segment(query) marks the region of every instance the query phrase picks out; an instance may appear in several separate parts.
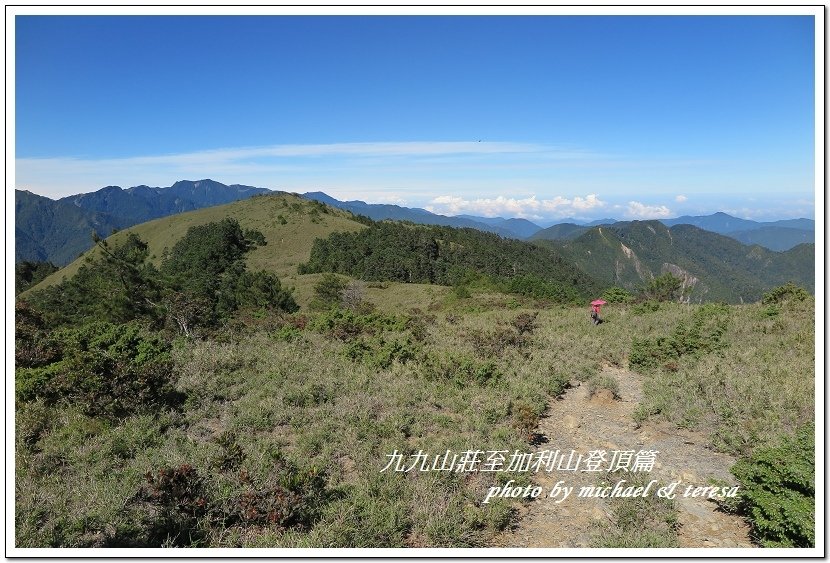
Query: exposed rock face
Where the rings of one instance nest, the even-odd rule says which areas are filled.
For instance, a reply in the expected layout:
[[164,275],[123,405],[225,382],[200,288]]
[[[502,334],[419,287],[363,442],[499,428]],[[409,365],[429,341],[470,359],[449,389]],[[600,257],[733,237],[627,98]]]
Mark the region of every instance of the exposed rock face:
[[[663,273],[667,272],[680,279],[681,279],[681,295],[686,295],[680,299],[688,303],[690,299],[689,294],[694,287],[699,283],[699,279],[694,276],[682,268],[674,264],[664,263],[661,269]],[[701,289],[705,292],[705,288]]]

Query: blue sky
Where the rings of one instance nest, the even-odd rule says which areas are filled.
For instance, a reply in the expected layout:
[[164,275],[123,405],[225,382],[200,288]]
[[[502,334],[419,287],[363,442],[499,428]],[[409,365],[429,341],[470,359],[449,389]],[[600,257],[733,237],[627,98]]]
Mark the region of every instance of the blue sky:
[[721,211],[758,220],[815,216],[815,30],[812,16],[699,16],[314,16],[149,16],[17,16],[15,23],[15,186],[54,198],[109,186],[168,186],[179,180],[205,178],[296,192],[324,191],[335,197],[422,207],[441,213],[524,217],[543,223],[563,218],[654,218]]

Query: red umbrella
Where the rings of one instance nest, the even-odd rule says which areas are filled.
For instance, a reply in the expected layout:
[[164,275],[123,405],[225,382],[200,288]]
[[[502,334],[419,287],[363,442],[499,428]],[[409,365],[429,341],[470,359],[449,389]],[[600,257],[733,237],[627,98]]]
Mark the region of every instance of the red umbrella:
[[601,299],[598,299],[593,301],[589,304],[594,305],[602,305],[607,304],[607,302]]

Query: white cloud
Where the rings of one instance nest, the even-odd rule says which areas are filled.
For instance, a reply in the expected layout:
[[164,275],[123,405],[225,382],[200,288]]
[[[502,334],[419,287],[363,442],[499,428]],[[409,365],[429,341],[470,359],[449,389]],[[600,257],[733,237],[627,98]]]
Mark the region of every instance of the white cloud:
[[672,216],[671,210],[665,206],[660,206],[648,205],[634,201],[629,201],[626,210],[626,217],[633,219],[653,219],[668,218]]
[[678,195],[675,197],[675,201],[679,203],[683,203],[687,201],[688,198],[684,195],[680,194],[682,195]]
[[465,199],[458,196],[444,195],[433,198],[425,208],[431,212],[448,215],[470,214],[488,217],[512,217],[538,220],[548,217],[564,217],[603,207],[607,205],[595,194],[590,194],[584,197],[577,196],[571,199],[560,196],[550,199],[540,200],[534,195],[521,199],[499,196],[492,198]]

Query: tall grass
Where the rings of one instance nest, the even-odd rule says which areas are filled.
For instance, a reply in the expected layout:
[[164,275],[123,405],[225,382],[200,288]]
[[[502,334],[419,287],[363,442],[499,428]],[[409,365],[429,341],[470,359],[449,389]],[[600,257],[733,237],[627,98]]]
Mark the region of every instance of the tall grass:
[[[389,286],[368,289],[381,315],[395,314],[406,322],[365,322],[358,334],[334,333],[310,320],[266,318],[242,330],[227,332],[221,339],[177,342],[173,352],[177,389],[188,397],[181,408],[104,423],[72,406],[48,407],[38,402],[19,404],[16,413],[16,543],[18,547],[159,545],[231,547],[483,546],[515,520],[518,501],[500,499],[481,504],[489,487],[511,479],[527,484],[527,473],[380,472],[396,449],[408,456],[422,450],[430,455],[471,450],[528,450],[534,425],[570,381],[594,378],[605,364],[625,366],[634,340],[662,337],[693,317],[695,307],[668,304],[647,313],[628,306],[608,307],[603,325],[591,326],[587,308],[551,306],[500,295],[478,295],[458,300],[434,288]],[[729,307],[733,318],[724,337],[728,347],[699,357],[683,357],[670,370],[661,367],[646,374],[645,412],[709,431],[719,447],[741,452],[811,417],[813,410],[813,325],[802,321],[807,309],[785,308],[770,317],[760,305]],[[168,489],[160,475],[178,476],[186,489]]]
[[[769,306],[758,304],[731,306],[726,309],[726,328],[717,347],[670,359],[662,365],[646,370],[645,398],[638,411],[639,417],[658,416],[683,427],[700,429],[709,432],[713,446],[722,451],[744,455],[761,446],[770,444],[814,418],[815,408],[815,343],[813,303],[812,299],[805,301],[790,301],[771,313]],[[644,320],[655,315],[662,317],[663,327],[648,334],[647,339],[670,335],[680,325],[691,326],[696,309],[664,306],[660,311],[643,315]]]

